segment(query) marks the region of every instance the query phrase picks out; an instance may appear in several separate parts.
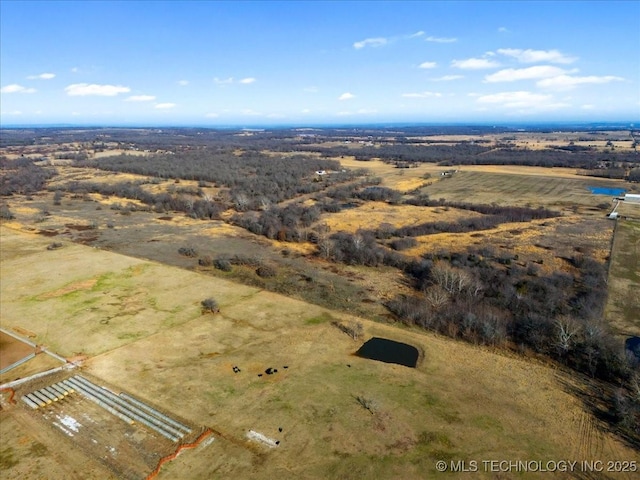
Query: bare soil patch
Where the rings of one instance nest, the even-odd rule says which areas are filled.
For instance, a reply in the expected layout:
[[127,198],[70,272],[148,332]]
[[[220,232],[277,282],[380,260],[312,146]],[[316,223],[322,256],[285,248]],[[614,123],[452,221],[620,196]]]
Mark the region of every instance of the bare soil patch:
[[3,369],[21,359],[32,353],[36,353],[34,348],[0,331],[0,369]]

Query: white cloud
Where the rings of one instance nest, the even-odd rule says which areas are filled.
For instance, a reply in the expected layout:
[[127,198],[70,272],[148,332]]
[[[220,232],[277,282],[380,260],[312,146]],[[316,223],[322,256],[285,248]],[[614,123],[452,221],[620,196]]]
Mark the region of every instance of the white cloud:
[[464,78],[464,76],[462,75],[445,75],[441,77],[432,78],[429,80],[434,81],[452,81]]
[[5,116],[19,116],[23,114],[23,112],[18,110],[13,110],[15,111],[10,111],[6,112],[4,111],[0,112],[0,115]]
[[177,82],[179,86],[185,86],[189,85],[190,82],[187,80],[180,80]]
[[141,102],[152,101],[156,99],[156,97],[155,96],[147,95],[135,95],[127,98],[126,101],[137,102]]
[[315,86],[311,86],[303,89],[303,91],[310,93],[316,93],[319,91],[317,87]]
[[28,88],[18,84],[10,84],[0,89],[0,93],[35,93],[36,89],[32,88]]
[[510,33],[510,29],[509,31],[506,27],[499,27],[498,30],[499,33]]
[[566,107],[570,105],[563,103],[554,102],[552,95],[535,93],[524,91],[516,91],[512,92],[504,92],[477,97],[477,102],[481,104],[486,104],[500,106],[511,109],[548,110]]
[[457,42],[457,38],[451,37],[438,37],[430,36],[426,38],[425,37],[425,41],[437,43],[452,43]]
[[72,69],[71,67],[71,72],[73,73],[77,73],[79,72],[79,68],[77,67],[73,67]]
[[311,112],[311,110],[307,108],[306,108],[302,110],[301,109],[301,113],[305,113],[306,114]]
[[157,109],[169,109],[173,108],[177,106],[175,103],[159,103],[155,105],[156,110]]
[[356,49],[361,49],[367,46],[374,47],[378,47],[386,45],[388,43],[388,39],[383,37],[378,37],[374,38],[368,38],[364,40],[354,43],[353,46]]
[[78,84],[73,84],[66,87],[65,90],[69,96],[87,96],[91,95],[100,96],[115,96],[121,93],[126,93],[130,92],[130,88],[128,87],[117,85],[104,85],[80,83]]
[[578,58],[568,56],[555,49],[551,50],[538,50],[528,49],[524,50],[520,49],[498,49],[497,52],[502,55],[508,56],[514,58],[522,63],[527,63],[546,62],[566,64],[575,62]]
[[32,80],[38,79],[42,79],[46,80],[55,78],[56,75],[52,73],[41,73],[43,74],[35,75],[31,75],[26,78]]
[[544,88],[550,88],[560,90],[569,90],[574,88],[579,85],[590,84],[604,84],[616,81],[623,81],[623,78],[615,76],[584,76],[580,77],[567,75],[560,75],[558,76],[544,79],[537,82],[537,86]]
[[218,84],[219,85],[231,84],[234,81],[233,77],[230,77],[226,79],[220,79],[217,77],[214,78],[214,83]]
[[408,38],[414,38],[423,36],[426,33],[423,31],[419,31],[415,33],[408,36]]
[[419,65],[419,68],[424,69],[436,68],[437,64],[436,62],[424,62]]
[[590,104],[585,104],[580,107],[584,110],[593,110],[595,108],[594,105]]
[[249,108],[241,110],[241,114],[249,116],[259,116],[263,115],[263,114],[252,109],[247,109]]
[[256,82],[256,79],[252,77],[248,77],[240,80],[239,83],[244,84],[250,84]]
[[463,60],[454,60],[451,62],[451,66],[456,68],[473,70],[477,69],[481,69],[494,68],[500,66],[500,63],[484,58],[471,58]]
[[341,94],[340,97],[338,99],[342,101],[351,99],[355,97],[356,96],[348,92]]
[[541,65],[518,69],[510,68],[499,71],[485,77],[485,82],[491,83],[500,82],[508,82],[522,80],[547,78],[561,75],[567,73],[567,71],[558,67],[547,65]]
[[204,116],[206,117],[209,118],[215,118],[219,117],[219,114],[211,112],[212,113],[208,113]]
[[408,93],[402,94],[402,97],[409,98],[425,98],[442,97],[442,94],[438,92],[424,91],[426,92],[416,93]]
[[377,109],[372,109],[362,108],[354,112],[352,111],[341,111],[336,113],[337,116],[344,116],[363,115],[368,115],[377,113]]

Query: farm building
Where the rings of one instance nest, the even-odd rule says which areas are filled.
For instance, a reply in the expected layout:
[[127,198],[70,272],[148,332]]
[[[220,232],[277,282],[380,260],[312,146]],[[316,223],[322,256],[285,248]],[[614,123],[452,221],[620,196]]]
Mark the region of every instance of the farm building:
[[624,200],[625,202],[636,203],[640,203],[640,194],[625,194]]

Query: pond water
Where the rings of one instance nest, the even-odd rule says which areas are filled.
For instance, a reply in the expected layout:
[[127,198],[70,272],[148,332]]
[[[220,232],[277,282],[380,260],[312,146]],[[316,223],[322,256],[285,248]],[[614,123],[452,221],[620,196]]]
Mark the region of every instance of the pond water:
[[626,190],[620,188],[600,187],[590,186],[588,187],[592,194],[599,195],[617,196],[621,196],[625,194]]
[[626,338],[625,344],[625,348],[639,360],[640,360],[640,337],[636,336]]
[[364,358],[380,361],[387,363],[394,363],[414,368],[416,367],[419,355],[418,349],[410,345],[383,338],[373,337],[365,343],[362,346],[356,353],[357,356]]

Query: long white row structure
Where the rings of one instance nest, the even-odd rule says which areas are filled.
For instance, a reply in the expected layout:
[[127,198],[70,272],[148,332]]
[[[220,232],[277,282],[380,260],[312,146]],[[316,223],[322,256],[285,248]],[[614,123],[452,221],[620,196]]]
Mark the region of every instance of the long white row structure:
[[105,409],[110,413],[131,425],[137,422],[146,426],[174,442],[178,442],[186,435],[192,432],[191,428],[173,419],[135,398],[123,392],[117,395],[105,387],[101,387],[97,385],[80,375],[75,375],[69,378],[22,396],[22,401],[32,409],[44,408],[63,399],[70,394],[76,392]]
[[122,399],[109,390],[100,387],[94,384],[83,377],[77,375],[67,380],[77,387],[81,393],[87,391],[92,395],[127,417],[143,424],[159,433],[163,436],[175,442],[179,441],[184,435],[162,421],[145,413],[138,408]]

